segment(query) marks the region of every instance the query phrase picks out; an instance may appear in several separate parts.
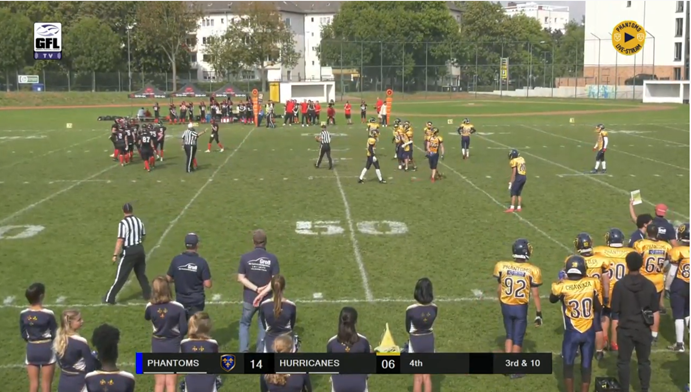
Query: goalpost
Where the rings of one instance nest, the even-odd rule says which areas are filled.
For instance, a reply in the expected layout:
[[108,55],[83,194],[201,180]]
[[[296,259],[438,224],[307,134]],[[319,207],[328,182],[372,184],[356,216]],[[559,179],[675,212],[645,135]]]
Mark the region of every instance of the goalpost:
[[306,100],[316,100],[320,102],[328,102],[335,101],[336,96],[335,81],[315,81],[313,82],[292,82],[280,83],[280,102],[284,102],[288,100],[295,99],[299,102]]
[[689,103],[689,95],[690,81],[672,81],[650,80],[645,80],[643,86],[643,103],[679,103],[677,104]]

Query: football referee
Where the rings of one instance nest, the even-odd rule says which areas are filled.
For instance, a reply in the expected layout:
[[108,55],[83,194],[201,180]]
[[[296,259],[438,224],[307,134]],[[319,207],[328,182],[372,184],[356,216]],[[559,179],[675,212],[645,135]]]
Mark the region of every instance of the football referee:
[[141,287],[144,300],[149,300],[151,295],[151,288],[145,273],[146,267],[146,254],[142,243],[146,234],[144,225],[140,219],[133,215],[133,207],[130,203],[126,203],[122,208],[125,217],[118,223],[118,235],[112,259],[113,263],[118,262],[118,265],[115,280],[103,299],[103,303],[114,304],[117,295],[128,279],[130,274],[133,269]]
[[331,140],[331,136],[327,129],[326,125],[322,125],[322,129],[320,135],[316,137],[316,141],[320,143],[319,157],[317,162],[315,165],[316,169],[320,167],[324,155],[326,155],[329,162],[329,170],[333,170],[333,162],[331,156],[331,149],[330,144]]
[[203,135],[206,131],[199,133],[195,130],[192,123],[188,123],[188,129],[182,134],[182,142],[186,155],[186,172],[189,173],[193,172],[196,161],[197,143],[199,136]]

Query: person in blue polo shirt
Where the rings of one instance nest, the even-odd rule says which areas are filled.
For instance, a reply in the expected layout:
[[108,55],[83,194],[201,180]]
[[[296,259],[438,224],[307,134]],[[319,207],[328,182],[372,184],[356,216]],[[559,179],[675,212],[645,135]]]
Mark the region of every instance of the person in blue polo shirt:
[[641,214],[636,217],[635,221],[637,228],[630,236],[630,241],[629,239],[628,247],[632,248],[637,241],[642,240],[646,238],[646,230],[647,226],[651,223],[653,219],[650,214]]
[[[249,352],[249,329],[254,315],[258,312],[260,303],[255,299],[260,298],[271,298],[272,289],[270,284],[273,276],[277,275],[280,271],[277,256],[266,251],[267,237],[263,230],[256,230],[253,234],[254,250],[242,255],[239,264],[237,281],[244,286],[243,295],[243,306],[239,329],[239,351],[243,353]],[[266,332],[258,322],[257,352],[263,352],[263,342]]]
[[167,273],[167,280],[174,283],[175,289],[176,302],[182,304],[186,311],[188,320],[191,315],[204,310],[205,306],[205,288],[208,289],[212,287],[211,275],[209,266],[206,260],[198,255],[199,236],[194,233],[188,233],[185,238],[185,244],[186,250],[173,258]]

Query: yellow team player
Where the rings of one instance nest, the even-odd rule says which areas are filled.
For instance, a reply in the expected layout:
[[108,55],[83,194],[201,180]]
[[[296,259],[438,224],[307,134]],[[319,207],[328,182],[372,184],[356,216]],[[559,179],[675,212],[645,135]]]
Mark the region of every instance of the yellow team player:
[[502,261],[495,264],[493,276],[497,279],[498,285],[497,290],[506,334],[505,347],[505,353],[520,353],[527,326],[529,299],[530,301],[531,293],[536,309],[536,316],[534,321],[536,326],[542,326],[542,318],[541,305],[538,288],[542,285],[542,277],[540,269],[529,262],[534,249],[527,239],[518,239],[513,244],[512,249],[513,261]]
[[563,372],[566,392],[574,392],[574,371],[575,359],[580,350],[581,356],[581,391],[588,391],[592,374],[592,361],[594,354],[596,342],[596,328],[599,323],[596,319],[596,315],[602,311],[602,299],[599,295],[602,291],[600,280],[586,276],[586,261],[581,255],[572,255],[567,260],[564,277],[552,284],[549,302],[554,303],[561,302],[563,310],[564,323],[565,327],[562,346]]
[[527,177],[526,164],[524,158],[520,156],[519,152],[514,148],[510,152],[508,157],[510,162],[511,174],[509,185],[511,200],[510,208],[504,211],[511,214],[513,211],[521,212],[522,193]]
[[404,157],[404,153],[402,147],[404,141],[403,141],[405,134],[405,128],[402,124],[401,126],[397,127],[395,131],[394,137],[395,149],[395,153],[394,157],[398,160],[398,167],[400,171],[403,167]]
[[465,118],[460,126],[457,131],[461,138],[461,147],[462,155],[464,160],[469,158],[469,148],[471,135],[476,132],[476,130],[468,118]]
[[386,184],[386,182],[383,178],[380,170],[380,166],[378,160],[376,156],[376,144],[378,140],[379,132],[378,130],[373,130],[370,134],[369,138],[367,139],[366,154],[366,164],[361,173],[358,183],[363,183],[365,175],[372,165],[375,167],[375,171],[380,184]]
[[394,144],[394,155],[393,159],[398,159],[398,149],[396,145],[396,140],[399,133],[399,129],[403,128],[402,127],[402,124],[400,118],[396,118],[394,122],[394,125],[392,129],[392,144]]
[[368,123],[367,124],[367,132],[368,138],[372,133],[373,131],[377,131],[378,132],[380,124],[376,122],[374,117],[373,117],[371,118],[370,118]]
[[[635,250],[624,246],[624,235],[622,231],[616,228],[609,230],[605,236],[605,240],[606,246],[598,246],[593,249],[593,254],[597,257],[606,258],[609,262],[609,269],[607,275],[609,279],[609,292],[604,294],[607,298],[611,299],[615,284],[625,276],[628,272],[628,268],[626,264],[626,255]],[[602,326],[605,339],[605,347],[607,347],[607,341],[609,341],[609,347],[610,351],[618,351],[617,338],[618,315],[611,312],[608,307],[609,303],[603,308],[602,321]]]
[[684,341],[685,329],[689,329],[690,312],[689,289],[689,281],[691,274],[689,260],[690,255],[689,246],[689,223],[685,223],[677,228],[677,237],[681,244],[675,247],[670,251],[669,256],[670,262],[676,270],[670,288],[670,300],[675,327],[676,343],[668,348],[674,351],[679,352],[685,352]]
[[413,158],[414,146],[414,132],[412,126],[410,126],[406,131],[407,142],[409,149],[407,156],[408,161],[406,164],[406,170],[407,172],[408,165],[412,165],[412,169],[413,171],[417,171],[417,167]]
[[[609,276],[609,270],[610,268],[609,259],[594,254],[592,237],[587,233],[579,233],[574,241],[576,253],[584,258],[586,265],[586,276],[600,281],[600,291],[599,293],[603,307],[608,306],[610,289]],[[607,338],[604,333],[602,326],[602,313],[595,313],[595,317],[596,349],[595,356],[597,360],[601,360],[604,355],[604,349]],[[568,263],[569,257],[564,262]]]
[[424,133],[423,150],[427,152],[427,142],[431,136],[432,135],[433,123],[429,121],[425,125],[424,129]]
[[[647,239],[639,240],[634,245],[634,249],[643,257],[643,265],[640,271],[642,275],[655,284],[658,295],[658,300],[661,300],[664,290],[664,268],[666,263],[669,259],[669,254],[672,249],[671,245],[660,238],[657,225],[651,222],[646,228]],[[657,340],[659,328],[659,319],[651,327],[652,334],[654,342]],[[663,309],[662,307],[659,312],[662,313]]]
[[598,124],[596,128],[596,132],[598,133],[598,139],[592,151],[596,151],[595,166],[591,173],[597,173],[601,165],[601,173],[606,173],[606,168],[605,153],[608,146],[608,134],[605,130],[605,126],[602,124]]
[[439,133],[439,128],[434,128],[432,132],[432,136],[428,140],[426,153],[428,158],[430,168],[432,172],[431,175],[431,181],[435,183],[435,179],[441,179],[442,177],[441,173],[438,172],[437,168],[440,157],[443,161],[444,154],[445,152],[443,142],[443,138],[437,134]]

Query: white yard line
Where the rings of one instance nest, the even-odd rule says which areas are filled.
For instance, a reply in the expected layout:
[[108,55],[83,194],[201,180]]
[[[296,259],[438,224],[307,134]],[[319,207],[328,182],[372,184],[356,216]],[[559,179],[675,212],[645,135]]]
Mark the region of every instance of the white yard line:
[[0,169],[3,169],[15,166],[21,163],[38,158],[44,157],[59,151],[73,148],[80,145],[85,144],[91,141],[99,138],[103,138],[103,134],[98,136],[94,137],[68,146],[53,150],[47,152],[40,155],[35,156],[22,160],[15,161],[9,165],[1,166],[0,165]]
[[675,145],[686,147],[690,147],[688,146],[690,145],[686,144],[672,141],[664,139],[633,134],[621,133],[623,134],[617,134],[617,137],[622,136],[627,136],[634,137],[651,140],[657,142],[661,143],[665,143]]
[[118,166],[116,163],[84,179],[78,181],[67,187],[53,193],[43,199],[39,201],[29,205],[5,218],[0,221],[0,225],[4,225],[16,217],[52,199],[57,196],[70,190],[97,177],[106,172]]
[[[441,161],[440,164],[448,169],[459,177],[472,187],[486,196],[493,202],[499,206],[503,208],[507,207],[506,203],[503,203],[499,201],[486,191],[472,182],[472,181],[448,165]],[[572,252],[572,248],[567,246],[560,242],[538,227],[531,222],[521,216],[520,213],[512,213],[518,220],[532,228],[539,233],[549,240],[558,245],[564,249],[568,252]],[[421,147],[416,146],[417,149],[424,153],[425,152]]]
[[[189,201],[182,209],[176,217],[172,220],[164,231],[159,239],[146,255],[146,259],[150,260],[156,250],[160,247],[167,236],[192,205],[202,193],[208,185],[212,183],[215,177],[220,171],[230,160],[257,128],[255,127],[250,130],[233,151],[228,154],[226,159],[216,169],[207,180],[192,197]],[[132,275],[123,286],[120,292],[132,282]]]
[[344,207],[347,224],[348,224],[350,240],[353,248],[353,252],[361,277],[363,288],[364,289],[367,302],[372,302],[374,299],[369,283],[368,277],[363,260],[358,242],[355,234],[355,230],[350,207],[339,175],[337,169],[333,170]]
[[[659,164],[676,168],[682,170],[689,171],[689,168],[675,165],[649,158],[618,149],[612,149],[611,152],[625,154],[636,158],[645,160]],[[581,140],[563,136],[545,131],[539,128],[534,127],[526,125],[522,125],[522,127],[538,132],[554,137],[556,137],[575,142],[579,144],[588,144],[588,142]]]
[[[689,133],[689,130],[687,129],[682,129],[665,125],[660,124],[657,126],[661,126],[672,130],[680,131],[684,132]],[[681,125],[683,125],[682,123]]]
[[[579,171],[569,167],[553,161],[528,152],[522,152],[522,154],[526,156],[530,156],[542,161],[579,175],[585,174],[581,171]],[[631,196],[630,195],[630,192],[612,185],[607,182],[601,180],[597,178],[597,175],[584,175],[584,177],[611,189],[619,193]],[[502,143],[498,142],[482,136],[477,136],[484,140],[495,144],[503,147],[507,149],[511,149],[511,147]],[[671,213],[683,218],[687,219],[688,217],[684,215],[671,210],[667,211]],[[648,201],[644,200],[644,203],[654,207],[656,205]]]

